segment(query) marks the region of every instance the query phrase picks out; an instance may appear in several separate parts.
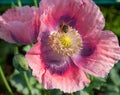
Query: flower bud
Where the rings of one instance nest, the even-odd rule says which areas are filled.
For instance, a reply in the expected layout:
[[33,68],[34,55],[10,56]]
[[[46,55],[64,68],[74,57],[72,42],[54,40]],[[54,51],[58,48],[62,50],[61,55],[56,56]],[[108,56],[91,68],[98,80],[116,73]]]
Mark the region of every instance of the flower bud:
[[19,71],[24,71],[28,70],[28,65],[27,61],[23,55],[19,54],[18,54],[14,56],[13,60],[13,64],[15,68]]

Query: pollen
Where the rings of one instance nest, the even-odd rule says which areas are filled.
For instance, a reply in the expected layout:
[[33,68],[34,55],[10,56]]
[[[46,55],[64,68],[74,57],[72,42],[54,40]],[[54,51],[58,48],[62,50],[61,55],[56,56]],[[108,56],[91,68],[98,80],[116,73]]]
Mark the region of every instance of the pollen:
[[71,46],[72,42],[72,40],[69,36],[63,35],[62,37],[61,35],[60,41],[64,48],[67,48]]
[[77,53],[81,50],[82,46],[82,41],[81,36],[76,29],[71,28],[73,27],[68,27],[67,32],[61,31],[60,32],[58,28],[58,31],[55,31],[51,32],[50,36],[49,34],[49,38],[48,43],[52,50],[58,53],[59,54],[63,55],[64,56],[71,56]]

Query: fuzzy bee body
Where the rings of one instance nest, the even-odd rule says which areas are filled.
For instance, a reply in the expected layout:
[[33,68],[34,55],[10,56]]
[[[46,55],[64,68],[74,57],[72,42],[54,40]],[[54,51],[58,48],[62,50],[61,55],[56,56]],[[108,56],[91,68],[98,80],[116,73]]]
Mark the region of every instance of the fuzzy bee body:
[[66,33],[68,32],[69,26],[63,22],[63,23],[60,24],[60,31]]

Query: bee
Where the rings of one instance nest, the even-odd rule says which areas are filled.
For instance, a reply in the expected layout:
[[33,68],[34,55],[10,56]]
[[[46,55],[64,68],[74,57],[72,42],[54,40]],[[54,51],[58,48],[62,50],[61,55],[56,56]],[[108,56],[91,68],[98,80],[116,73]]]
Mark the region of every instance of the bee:
[[60,25],[60,27],[59,31],[62,32],[67,33],[69,28],[69,27],[66,23],[62,22]]

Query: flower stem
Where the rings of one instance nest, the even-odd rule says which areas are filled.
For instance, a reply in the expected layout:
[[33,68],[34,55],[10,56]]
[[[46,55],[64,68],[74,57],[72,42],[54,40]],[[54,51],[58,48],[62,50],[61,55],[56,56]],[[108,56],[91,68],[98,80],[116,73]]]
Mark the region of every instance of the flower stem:
[[14,95],[6,79],[1,66],[0,64],[0,75],[6,88],[8,92],[10,95]]
[[25,80],[29,93],[29,95],[32,95],[31,88],[28,78],[27,74],[24,70],[23,75]]
[[19,54],[19,51],[17,45],[14,50],[14,55]]
[[18,0],[18,6],[21,7],[22,6],[21,1],[22,0]]
[[33,0],[35,7],[38,7],[37,2],[37,0]]
[[[29,94],[30,95],[32,95],[31,88],[28,78],[26,71],[23,71],[23,76],[28,90]],[[17,46],[16,45],[14,53],[15,55],[20,53],[19,52],[19,51]]]

